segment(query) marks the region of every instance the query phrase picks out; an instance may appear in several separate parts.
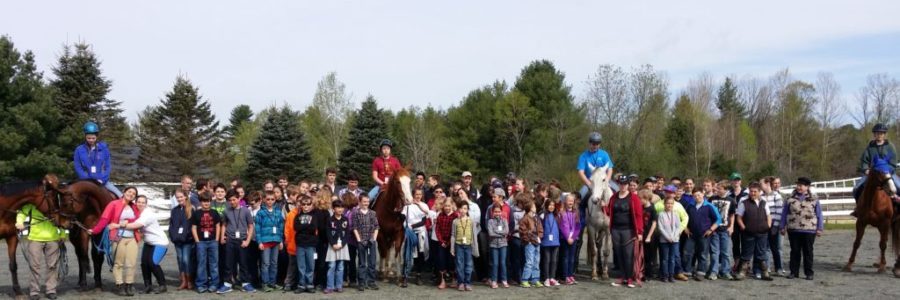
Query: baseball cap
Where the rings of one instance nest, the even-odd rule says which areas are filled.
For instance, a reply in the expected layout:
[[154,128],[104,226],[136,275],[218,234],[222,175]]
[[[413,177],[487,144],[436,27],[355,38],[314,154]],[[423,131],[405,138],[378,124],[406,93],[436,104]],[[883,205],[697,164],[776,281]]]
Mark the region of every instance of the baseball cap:
[[492,191],[494,191],[494,195],[499,195],[503,197],[506,197],[506,195],[505,191],[501,188],[496,188]]
[[669,193],[675,193],[676,191],[676,187],[673,185],[668,185],[663,188],[663,190],[664,192]]
[[463,173],[462,171],[462,177],[472,177],[472,173],[468,171],[464,171]]
[[730,174],[729,179],[733,181],[734,180],[741,180],[742,178],[741,174],[737,172],[734,172]]

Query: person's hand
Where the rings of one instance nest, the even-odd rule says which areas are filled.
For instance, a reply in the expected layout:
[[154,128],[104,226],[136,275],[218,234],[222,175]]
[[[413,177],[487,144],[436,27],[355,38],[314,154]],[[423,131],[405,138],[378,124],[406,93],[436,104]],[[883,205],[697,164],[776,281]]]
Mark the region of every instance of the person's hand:
[[643,240],[643,235],[639,234],[637,236],[637,240],[639,241]]
[[226,243],[226,241],[223,237],[221,240],[220,238],[220,243],[221,245],[225,245]]
[[279,246],[279,250],[283,250],[284,249],[284,245],[283,243],[279,243],[278,248]]
[[21,230],[23,230],[25,228],[24,224],[20,224],[19,223],[15,224],[16,229]]
[[93,235],[93,231],[92,229],[88,229],[87,232],[88,235]]
[[264,246],[263,244],[259,244],[258,246],[259,250],[264,250]]
[[816,232],[816,236],[818,237],[822,237],[821,236],[823,232],[822,230],[817,230]]
[[336,251],[337,251],[341,249],[341,247],[340,247],[336,244],[334,245],[332,245],[332,249]]
[[652,236],[647,236],[646,240],[645,238],[645,243],[650,243],[652,239]]
[[452,256],[455,256],[455,249],[451,249],[450,252]]
[[570,238],[567,240],[567,241],[569,245],[573,245],[574,243],[574,239]]
[[119,228],[120,226],[120,225],[116,223],[112,223],[108,225],[108,228],[111,230],[115,230]]
[[869,170],[867,169],[864,171],[865,175],[868,175],[869,174]]
[[727,230],[728,235],[730,236],[732,235],[734,231],[733,227],[729,227]]
[[780,232],[780,233],[782,236],[786,235],[786,230],[784,229],[783,228]]
[[691,238],[692,234],[691,234],[690,230],[685,230],[684,232],[687,237],[690,238]]
[[703,236],[705,237],[709,237],[712,233],[712,230],[710,229],[711,230],[707,230],[706,233],[705,231]]
[[247,248],[249,245],[249,241],[246,241],[246,240],[241,243],[241,248]]

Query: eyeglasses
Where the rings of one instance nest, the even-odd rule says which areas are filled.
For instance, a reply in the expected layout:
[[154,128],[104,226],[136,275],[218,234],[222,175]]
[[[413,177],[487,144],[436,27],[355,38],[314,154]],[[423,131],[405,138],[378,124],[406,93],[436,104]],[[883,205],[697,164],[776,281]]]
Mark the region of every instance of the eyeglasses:
[[275,201],[275,199],[273,198],[267,198],[264,200],[269,201]]
[[312,206],[312,203],[302,203],[299,205],[304,206]]

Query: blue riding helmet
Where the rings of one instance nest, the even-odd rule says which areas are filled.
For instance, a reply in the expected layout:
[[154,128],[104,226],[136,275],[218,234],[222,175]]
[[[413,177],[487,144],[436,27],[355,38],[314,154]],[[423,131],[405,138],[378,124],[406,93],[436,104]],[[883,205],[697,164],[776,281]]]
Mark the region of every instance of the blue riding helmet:
[[100,132],[100,128],[98,124],[92,121],[90,121],[85,123],[83,127],[83,131],[85,135],[92,134],[97,134]]

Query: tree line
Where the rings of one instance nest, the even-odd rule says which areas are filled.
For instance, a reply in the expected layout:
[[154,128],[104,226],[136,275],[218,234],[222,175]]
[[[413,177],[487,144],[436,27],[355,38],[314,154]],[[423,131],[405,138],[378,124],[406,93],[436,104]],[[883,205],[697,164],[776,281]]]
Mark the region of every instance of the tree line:
[[[512,84],[499,80],[471,90],[458,104],[445,109],[414,105],[396,112],[380,108],[374,95],[367,95],[358,105],[334,72],[327,74],[319,81],[310,106],[301,109],[287,105],[254,111],[247,105],[234,106],[228,119],[220,122],[211,111],[216,99],[207,99],[190,79],[179,74],[170,90],[161,92],[160,101],[140,111],[137,123],[128,124],[119,100],[107,96],[114,83],[102,73],[101,60],[87,42],[64,46],[47,79],[35,66],[34,55],[29,51],[19,52],[8,35],[0,38],[0,181],[35,179],[50,171],[72,178],[71,152],[82,141],[81,124],[90,119],[102,124],[101,138],[112,147],[115,181],[177,181],[182,174],[219,179],[242,178],[254,185],[284,174],[295,180],[322,177],[326,168],[337,167],[342,178],[357,172],[363,186],[371,185],[370,166],[382,138],[394,140],[394,153],[413,170],[454,178],[467,169],[480,178],[514,172],[527,178],[554,179],[573,185],[578,182],[574,170],[578,154],[586,148],[586,135],[593,130],[603,133],[603,148],[609,152],[618,170],[645,175],[661,173],[671,176],[723,177],[736,170],[753,177],[771,174],[792,177],[802,175],[820,179],[842,178],[855,175],[859,156],[875,123],[900,125],[900,82],[886,73],[869,75],[865,84],[852,99],[846,99],[832,73],[820,73],[814,82],[799,80],[786,68],[767,77],[750,76],[715,78],[706,72],[695,77],[681,90],[673,93],[665,73],[648,64],[631,68],[602,64],[584,82],[584,91],[574,91],[564,73],[548,60],[537,60],[525,66]],[[889,138],[900,140],[899,130],[891,130]]]

